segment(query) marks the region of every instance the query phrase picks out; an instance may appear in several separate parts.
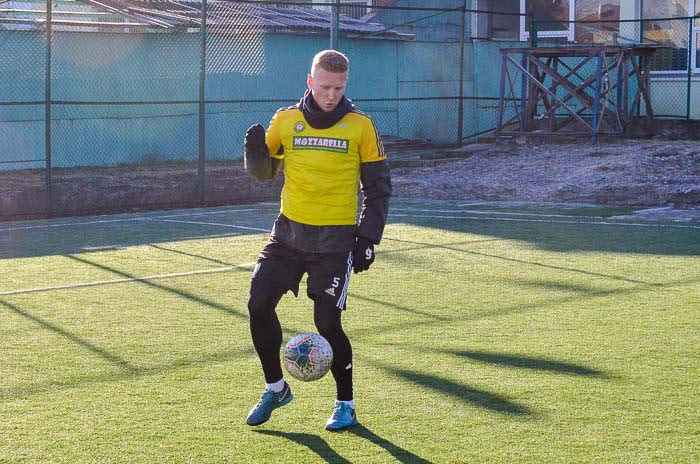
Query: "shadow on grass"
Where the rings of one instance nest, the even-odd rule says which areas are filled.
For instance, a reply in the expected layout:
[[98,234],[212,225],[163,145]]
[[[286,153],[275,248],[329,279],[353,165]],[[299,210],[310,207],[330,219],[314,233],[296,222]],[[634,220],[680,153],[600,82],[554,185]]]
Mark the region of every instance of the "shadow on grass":
[[[619,276],[589,271],[568,267],[523,260],[506,256],[501,256],[493,254],[467,250],[450,246],[432,243],[429,243],[385,237],[384,240],[415,245],[420,245],[429,248],[443,249],[457,252],[465,254],[492,258],[510,262],[549,269],[574,273],[620,281],[637,284],[649,285],[661,288],[662,284],[631,279],[624,276]],[[404,250],[391,250],[395,253]]]
[[135,366],[127,360],[56,324],[35,315],[7,301],[0,299],[0,308],[5,307],[12,312],[65,339],[69,342],[86,350],[111,365],[117,367],[120,371],[94,376],[89,376],[51,381],[40,383],[25,384],[20,386],[7,388],[0,388],[0,401],[22,398],[50,391],[72,388],[86,384],[119,381],[129,378],[143,377],[161,374],[180,369],[185,369],[192,366],[225,361],[236,358],[244,354],[252,354],[250,348],[237,352],[229,351],[211,354],[196,358],[183,358],[175,360],[170,364],[144,368]]
[[[72,255],[66,255],[67,258],[105,270],[125,278],[129,278],[151,287],[171,293],[198,303],[204,305],[240,318],[248,318],[247,312],[242,312],[209,300],[203,298],[186,291],[175,289],[149,280],[141,279],[133,275],[102,264],[97,263],[90,260]],[[241,268],[246,272],[250,272],[250,270]]]
[[[0,402],[26,398],[49,392],[58,392],[87,385],[91,385],[152,377],[195,367],[199,368],[213,364],[233,361],[255,356],[255,352],[251,349],[233,350],[205,354],[200,356],[176,359],[169,363],[150,367],[128,369],[115,372],[107,372],[99,374],[83,375],[39,382],[27,383],[0,389]],[[98,348],[99,352],[105,352]]]
[[132,365],[126,360],[84,339],[57,325],[32,314],[4,300],[0,300],[0,305],[8,308],[16,314],[35,323],[45,329],[68,340],[72,343],[86,349],[109,363],[130,374],[138,374],[140,369]]
[[300,445],[304,446],[315,453],[329,464],[351,464],[351,462],[343,457],[331,448],[329,444],[324,439],[317,435],[305,433],[284,432],[269,430],[254,430],[254,432],[265,435],[285,438]]
[[180,250],[177,250],[170,248],[153,244],[149,244],[150,247],[160,250],[184,256],[198,258],[210,262],[227,266],[232,266],[236,264],[224,261],[212,258],[202,255],[184,252]]
[[[351,462],[332,449],[328,443],[318,435],[303,433],[286,432],[267,430],[254,430],[254,432],[270,436],[282,437],[306,447],[330,464],[348,464]],[[367,428],[360,424],[349,429],[344,433],[351,433],[368,441],[382,448],[392,455],[396,462],[404,464],[432,464],[431,462],[381,437]]]
[[502,414],[517,416],[523,416],[532,414],[528,408],[517,404],[501,396],[458,383],[451,380],[433,375],[382,365],[380,367],[401,378],[449,397],[456,398],[467,403]]
[[426,250],[437,248],[442,248],[450,250],[460,251],[460,248],[453,248],[462,245],[472,245],[477,243],[492,242],[497,242],[507,240],[505,239],[495,238],[491,239],[471,240],[462,241],[438,244],[431,243],[413,242],[396,238],[384,237],[384,240],[402,243],[414,244],[417,246],[397,249],[383,250],[383,248],[380,252],[382,256],[387,255],[398,254],[411,251]]
[[690,279],[670,281],[663,284],[641,285],[626,288],[610,289],[597,289],[590,287],[572,285],[542,284],[542,282],[531,282],[515,279],[499,279],[510,286],[514,283],[539,289],[544,288],[548,290],[564,291],[575,294],[569,294],[555,298],[521,304],[499,307],[485,311],[478,308],[452,308],[448,316],[440,316],[433,313],[398,305],[390,302],[366,297],[353,293],[348,293],[351,300],[362,300],[378,305],[382,311],[393,308],[405,312],[430,317],[426,320],[406,322],[398,318],[390,318],[393,322],[389,324],[376,324],[369,328],[353,335],[354,339],[368,339],[374,342],[375,336],[398,332],[408,333],[413,328],[426,328],[432,326],[437,326],[446,322],[454,324],[463,323],[474,320],[484,320],[516,314],[523,314],[530,311],[539,311],[549,308],[555,309],[572,302],[582,302],[582,297],[589,298],[610,295],[637,295],[647,292],[657,292],[659,287],[670,289],[674,287],[698,285],[699,279]]
[[[66,217],[53,220],[43,220],[38,222],[0,223],[0,260],[24,257],[51,256],[124,248],[128,247],[189,240],[197,240],[251,236],[267,233],[279,208],[256,205],[244,209],[237,207],[222,209],[199,209],[149,213],[135,213],[124,216],[120,214],[75,218]],[[238,214],[244,212],[257,216],[242,221],[245,225],[252,222],[264,224],[261,228],[237,226]],[[225,215],[217,220],[218,224],[206,220],[207,217]],[[178,218],[187,220],[172,222]]]
[[[495,215],[491,217],[478,216],[452,206],[453,211],[448,215],[433,212],[427,213],[415,210],[415,206],[406,213],[397,212],[395,206],[389,210],[389,224],[407,224],[423,227],[520,241],[530,243],[542,249],[559,252],[578,251],[592,251],[660,255],[695,256],[700,255],[699,230],[694,226],[677,224],[641,223],[632,223],[610,219],[594,220],[571,218],[552,218],[544,219],[540,217],[526,218],[502,217]],[[431,201],[423,208],[430,208],[434,211],[439,204]]]
[[451,354],[484,363],[493,364],[515,368],[520,368],[568,374],[591,377],[599,377],[603,378],[608,377],[604,372],[575,364],[556,361],[540,358],[527,357],[479,351],[446,350],[445,352]]
[[394,309],[399,311],[416,315],[424,316],[436,322],[446,322],[451,320],[452,317],[442,316],[433,312],[429,312],[395,304],[390,302],[364,296],[356,293],[351,294],[353,300],[360,300],[378,305],[387,308]]
[[349,432],[363,438],[384,449],[392,455],[397,462],[404,464],[432,464],[431,462],[404,449],[379,436],[361,424],[349,429]]

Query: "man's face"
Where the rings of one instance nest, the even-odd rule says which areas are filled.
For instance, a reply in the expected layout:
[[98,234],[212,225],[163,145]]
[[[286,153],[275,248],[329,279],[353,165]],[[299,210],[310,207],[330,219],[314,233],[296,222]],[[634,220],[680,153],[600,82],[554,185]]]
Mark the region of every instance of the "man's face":
[[348,72],[338,73],[328,71],[316,65],[313,74],[309,74],[307,78],[307,86],[311,89],[313,98],[317,105],[325,112],[330,112],[334,110],[340,101],[345,92],[346,85],[348,80]]

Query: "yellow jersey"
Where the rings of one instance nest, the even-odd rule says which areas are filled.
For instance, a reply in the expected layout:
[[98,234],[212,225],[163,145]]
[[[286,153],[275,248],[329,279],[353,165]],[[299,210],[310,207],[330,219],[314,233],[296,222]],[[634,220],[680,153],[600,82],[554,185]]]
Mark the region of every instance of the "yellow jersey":
[[266,133],[266,142],[271,157],[284,161],[285,182],[281,194],[281,213],[288,218],[299,223],[318,226],[335,225],[356,225],[361,163],[381,161],[386,159],[381,140],[371,118],[360,111],[353,110],[328,129],[314,129],[305,119],[302,111],[295,106],[278,110],[273,117]]

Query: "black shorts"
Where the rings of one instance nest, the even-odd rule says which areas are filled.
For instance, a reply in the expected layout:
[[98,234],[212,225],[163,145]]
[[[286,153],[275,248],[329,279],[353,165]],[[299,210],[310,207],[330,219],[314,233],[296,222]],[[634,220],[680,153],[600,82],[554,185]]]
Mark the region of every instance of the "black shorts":
[[253,280],[262,279],[281,287],[285,292],[290,290],[298,297],[299,284],[304,273],[308,273],[307,284],[307,296],[314,300],[318,298],[331,299],[337,308],[344,310],[346,306],[347,295],[349,282],[352,271],[352,252],[328,253],[314,253],[300,252],[285,245],[278,241],[271,239],[261,252],[259,256],[252,276]]

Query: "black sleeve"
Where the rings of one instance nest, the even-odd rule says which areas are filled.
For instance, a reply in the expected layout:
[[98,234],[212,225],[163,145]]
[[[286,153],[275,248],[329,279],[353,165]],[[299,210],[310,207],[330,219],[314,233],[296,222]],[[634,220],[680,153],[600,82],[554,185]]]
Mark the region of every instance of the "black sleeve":
[[365,237],[371,240],[376,244],[380,244],[388,213],[389,201],[392,191],[389,166],[386,160],[382,160],[360,164],[360,170],[361,189],[363,196],[362,209],[359,224],[359,236]]
[[281,160],[271,157],[267,146],[264,146],[262,150],[256,151],[252,151],[246,148],[244,155],[244,165],[246,173],[260,180],[270,180],[279,172],[281,165]]

